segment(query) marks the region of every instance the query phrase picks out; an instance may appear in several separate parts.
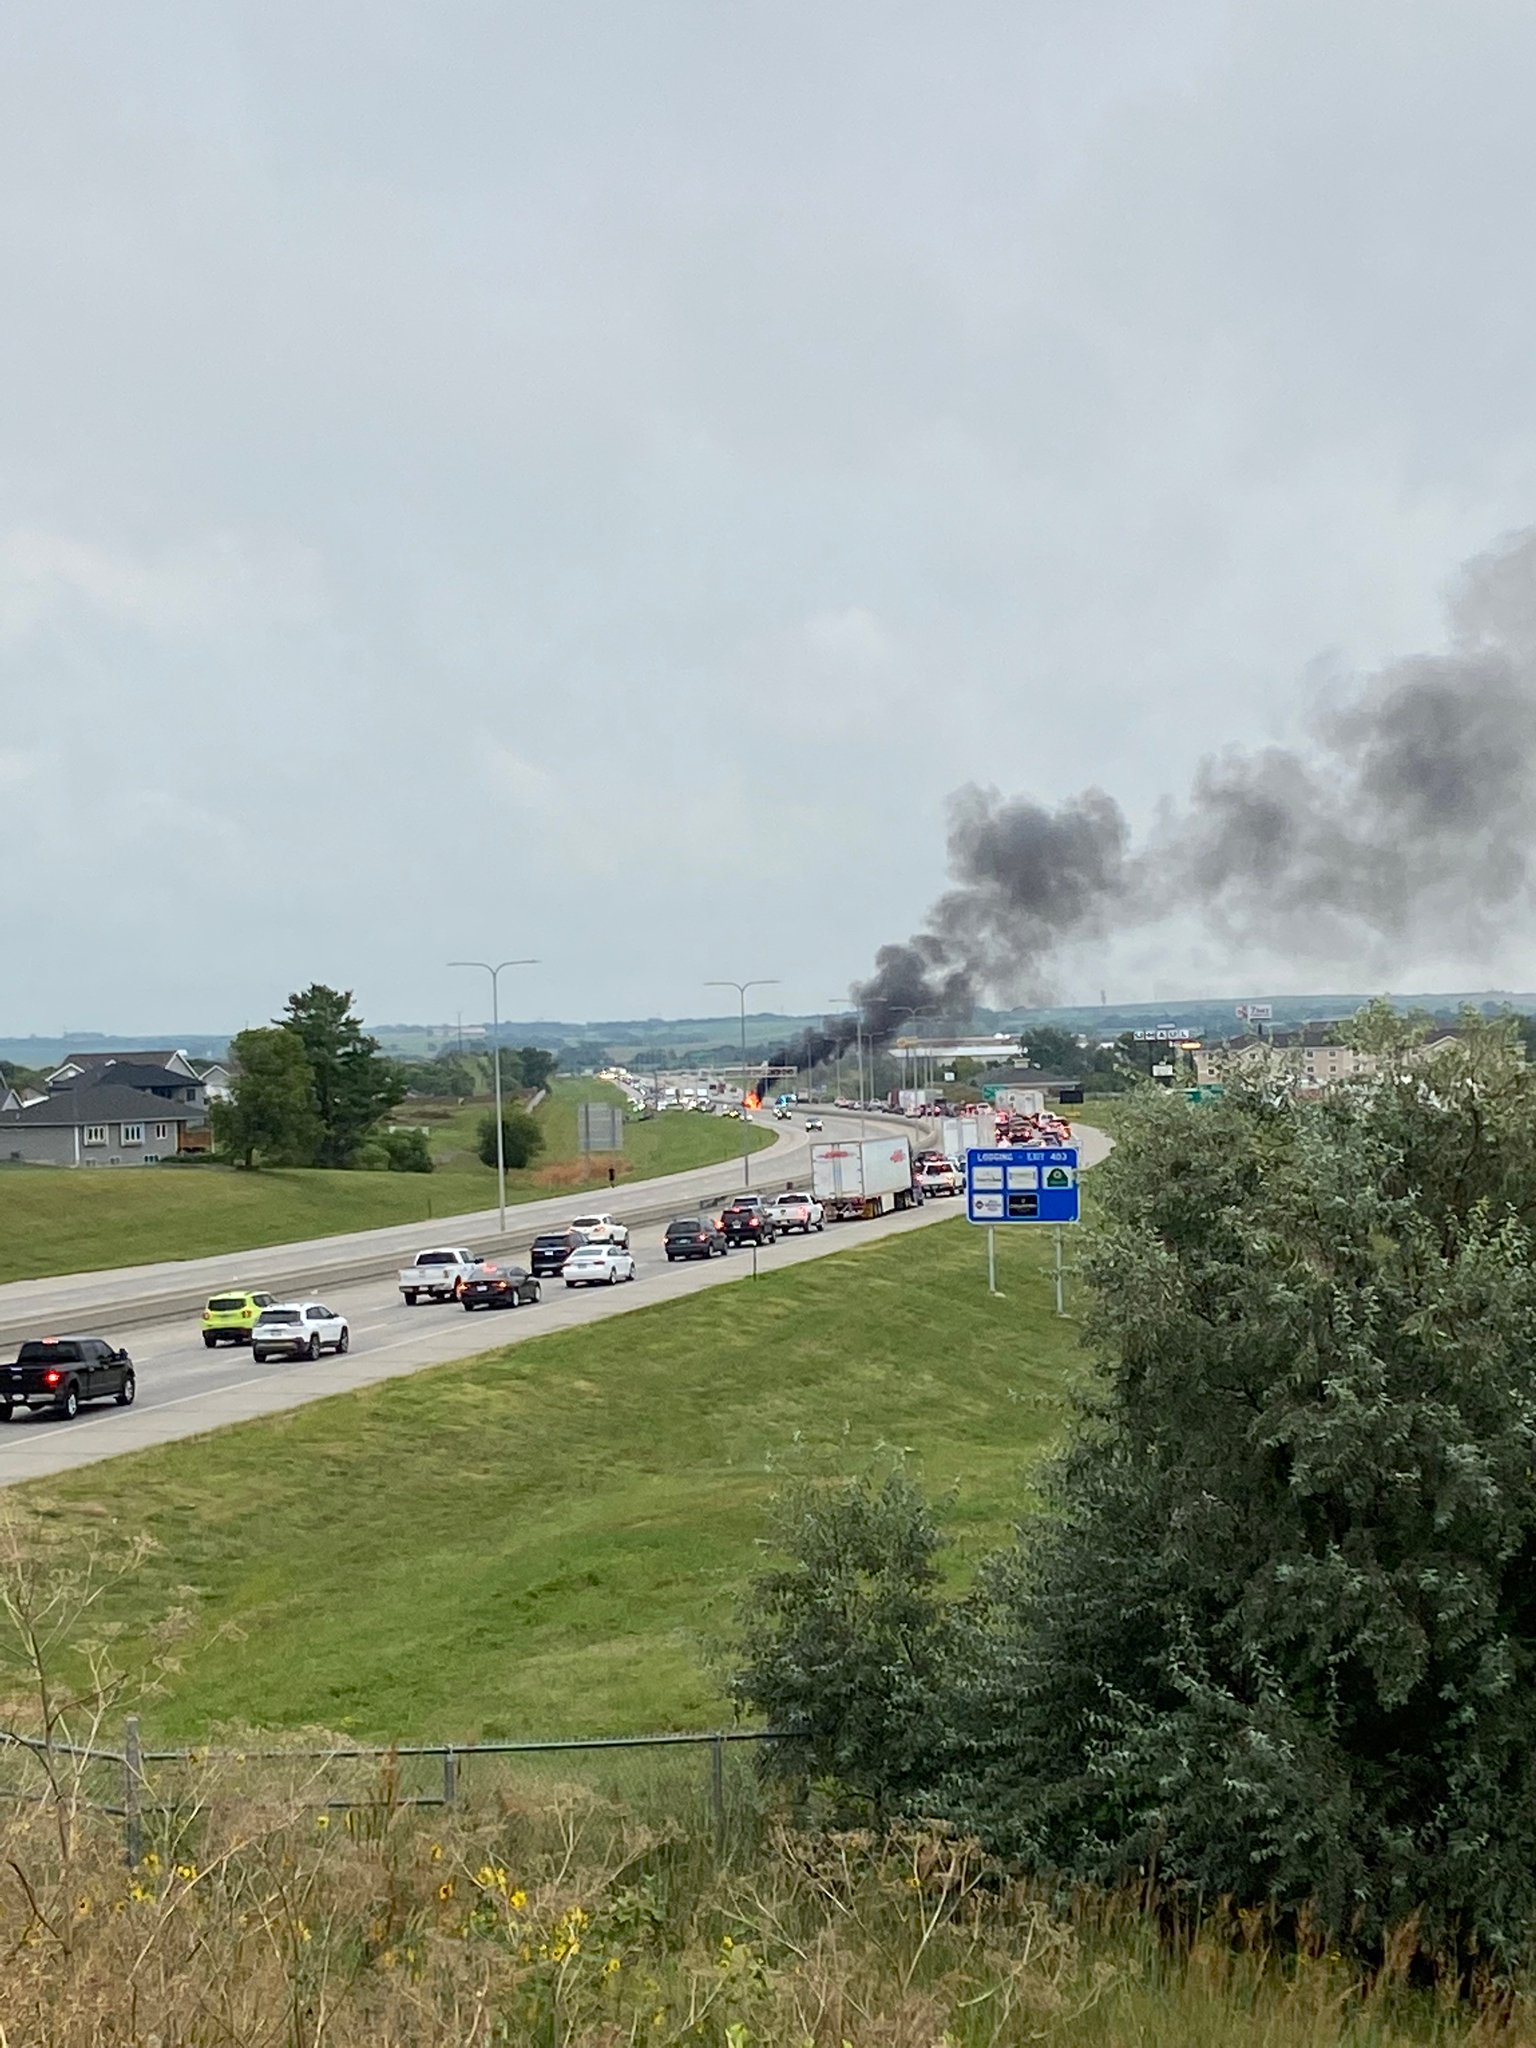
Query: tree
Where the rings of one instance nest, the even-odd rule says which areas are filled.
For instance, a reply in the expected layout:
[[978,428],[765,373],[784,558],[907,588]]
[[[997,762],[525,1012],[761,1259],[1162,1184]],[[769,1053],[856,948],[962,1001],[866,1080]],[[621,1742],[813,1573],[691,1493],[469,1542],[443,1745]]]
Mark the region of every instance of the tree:
[[210,1114],[216,1146],[251,1168],[259,1158],[266,1164],[308,1163],[313,1157],[320,1130],[310,1065],[302,1044],[292,1031],[277,1026],[243,1030],[230,1043],[232,1074],[230,1100],[213,1103]]
[[1084,1072],[1087,1065],[1087,1056],[1075,1035],[1064,1030],[1050,1027],[1036,1027],[1026,1032],[1022,1048],[1030,1064],[1048,1073],[1074,1077]]
[[768,1544],[786,1560],[757,1578],[740,1609],[742,1663],[732,1682],[733,1693],[789,1739],[772,1747],[771,1766],[781,1774],[809,1776],[862,1818],[892,1813],[930,1776],[938,1679],[952,1644],[954,1611],[941,1596],[937,1558],[945,1540],[918,1490],[898,1467],[877,1484],[868,1476],[832,1486],[804,1482],[789,1489],[774,1502]]
[[558,1055],[540,1048],[524,1045],[516,1054],[518,1078],[525,1088],[536,1091],[547,1087],[558,1064]]
[[382,1055],[377,1040],[366,1034],[352,1008],[353,994],[316,984],[291,996],[279,1024],[299,1039],[310,1066],[319,1129],[313,1164],[343,1168],[352,1164],[365,1137],[402,1098],[405,1091],[397,1067]]
[[1517,1057],[1514,1025],[1469,1023],[1467,1040],[1428,1059],[1378,1014],[1367,1020],[1383,1059],[1377,1078],[1303,1102],[1274,1080],[1230,1083],[1223,1102],[1197,1107],[1151,1090],[1137,1097],[1116,1155],[1096,1181],[1105,1220],[1088,1256],[1101,1393],[1050,1485],[1050,1509],[986,1575],[940,1719],[949,1732],[928,1795],[993,1846],[1035,1865],[1110,1884],[1156,1877],[1193,1895],[1311,1910],[1338,1937],[1373,1944],[1414,1915],[1425,1948],[1520,1962],[1536,1921],[1536,1074]]
[[[545,1141],[544,1131],[536,1119],[518,1104],[504,1105],[502,1122],[504,1163],[509,1169],[528,1166],[543,1150]],[[493,1111],[481,1119],[478,1129],[477,1154],[485,1165],[493,1167],[497,1164],[496,1119]]]

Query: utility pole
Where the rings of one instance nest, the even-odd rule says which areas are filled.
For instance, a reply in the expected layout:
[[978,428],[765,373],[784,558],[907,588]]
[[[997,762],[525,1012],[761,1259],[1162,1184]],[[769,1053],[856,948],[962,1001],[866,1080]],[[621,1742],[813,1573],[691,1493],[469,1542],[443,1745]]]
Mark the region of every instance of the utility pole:
[[478,968],[487,972],[491,982],[493,1018],[493,1061],[499,1220],[499,1233],[504,1236],[506,1231],[505,1167],[499,1029],[499,973],[509,967],[540,963],[533,959],[506,960],[495,965],[481,961],[455,961],[446,964],[455,968]]
[[778,984],[777,976],[743,981],[724,979],[709,980],[703,985],[728,987],[738,991],[740,1006],[740,1032],[742,1091],[742,1141],[743,1187],[750,1188],[750,1150],[749,1141],[750,1118],[746,1108],[747,1083],[746,1020],[745,1000],[747,992],[753,988]]

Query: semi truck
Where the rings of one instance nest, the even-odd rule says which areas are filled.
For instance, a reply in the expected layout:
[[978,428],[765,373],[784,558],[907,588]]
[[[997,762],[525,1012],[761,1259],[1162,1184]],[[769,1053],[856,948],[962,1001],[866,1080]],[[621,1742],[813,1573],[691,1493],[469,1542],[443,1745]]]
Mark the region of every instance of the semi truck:
[[874,1138],[820,1143],[812,1146],[812,1190],[829,1221],[869,1219],[915,1205],[912,1153],[906,1136],[885,1135]]

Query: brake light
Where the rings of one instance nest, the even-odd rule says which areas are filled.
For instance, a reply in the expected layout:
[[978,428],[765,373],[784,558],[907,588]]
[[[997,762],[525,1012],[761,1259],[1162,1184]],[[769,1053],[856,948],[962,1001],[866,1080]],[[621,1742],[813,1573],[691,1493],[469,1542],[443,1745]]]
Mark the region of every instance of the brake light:
[[48,1370],[43,1376],[44,1384],[49,1386],[56,1385],[60,1379],[61,1375],[57,1370]]

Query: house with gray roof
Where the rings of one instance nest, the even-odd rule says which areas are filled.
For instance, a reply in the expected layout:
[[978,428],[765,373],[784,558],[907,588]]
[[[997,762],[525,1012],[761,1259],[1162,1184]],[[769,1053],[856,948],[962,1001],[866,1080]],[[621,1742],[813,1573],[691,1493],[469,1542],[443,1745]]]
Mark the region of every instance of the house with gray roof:
[[113,1166],[152,1163],[182,1151],[188,1128],[204,1125],[204,1109],[117,1082],[53,1088],[46,1099],[26,1106],[0,1110],[0,1161],[69,1166]]

